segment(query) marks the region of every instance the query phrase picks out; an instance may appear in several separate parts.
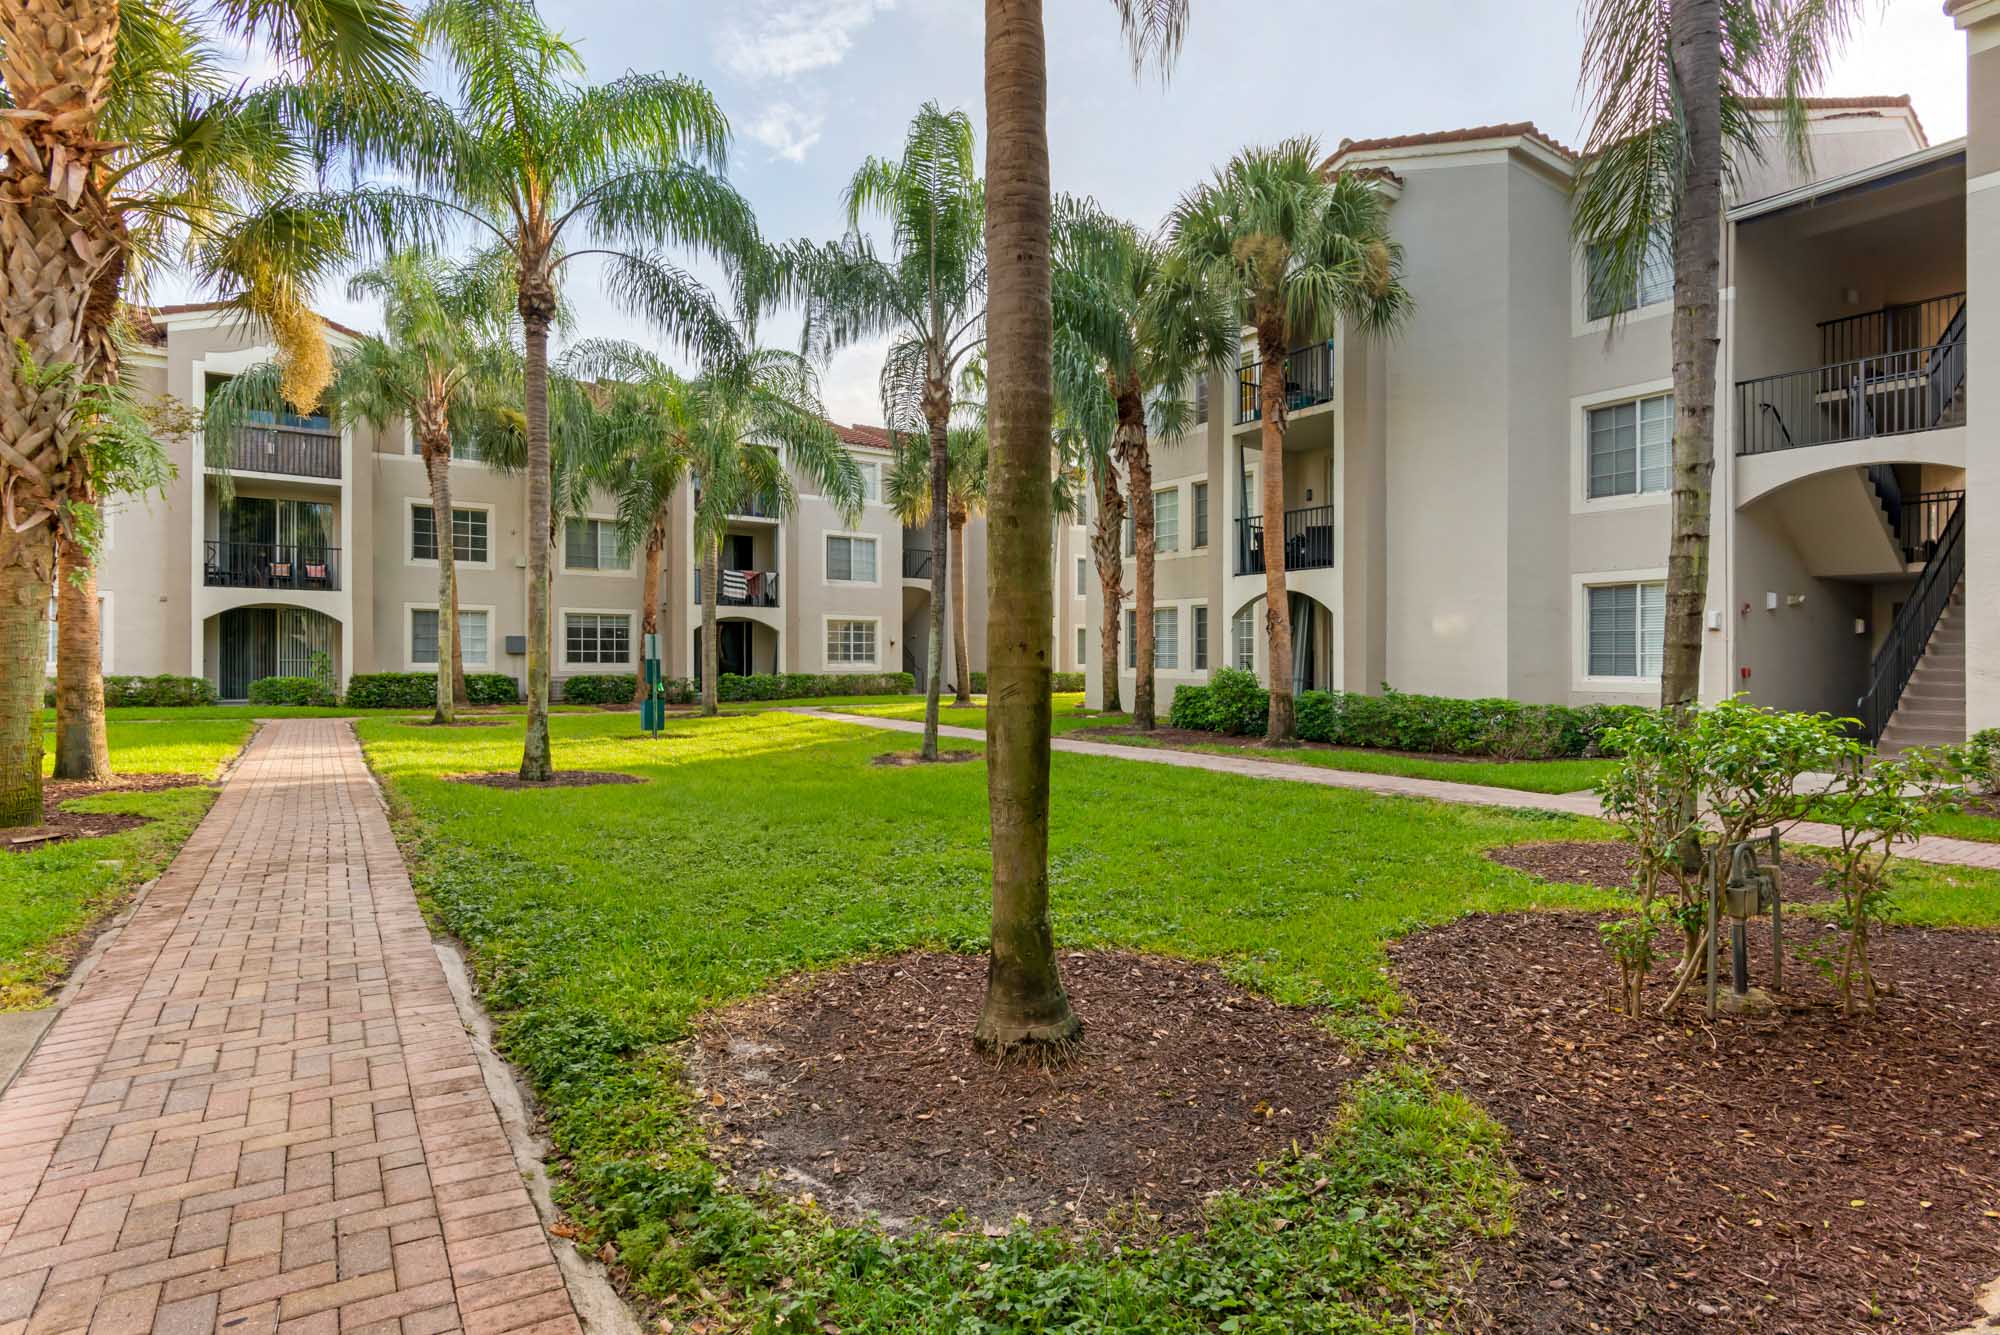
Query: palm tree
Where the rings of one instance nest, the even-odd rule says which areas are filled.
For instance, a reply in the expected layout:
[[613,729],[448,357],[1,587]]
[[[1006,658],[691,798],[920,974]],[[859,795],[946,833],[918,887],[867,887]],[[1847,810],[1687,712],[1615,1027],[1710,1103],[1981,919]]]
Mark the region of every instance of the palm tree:
[[1261,367],[1261,492],[1270,704],[1267,741],[1288,744],[1296,735],[1291,679],[1292,650],[1284,556],[1284,441],[1287,427],[1286,356],[1293,346],[1330,339],[1338,326],[1364,333],[1387,333],[1407,315],[1412,302],[1401,281],[1402,249],[1390,236],[1387,202],[1370,181],[1350,173],[1325,174],[1317,141],[1303,136],[1240,152],[1207,183],[1181,199],[1172,216],[1173,246],[1192,264],[1212,267],[1224,276],[1256,336]]
[[[1116,423],[1107,462],[1121,467],[1129,484],[1136,564],[1133,723],[1145,731],[1155,727],[1155,523],[1148,429],[1173,437],[1194,427],[1194,407],[1183,392],[1192,381],[1235,354],[1238,326],[1230,291],[1214,279],[1215,270],[1171,253],[1163,240],[1103,213],[1092,201],[1065,197],[1056,201],[1054,306],[1058,323],[1084,348],[1098,394],[1109,398]],[[1107,467],[1101,474],[1102,503],[1114,511],[1122,507],[1114,474]],[[1099,569],[1116,560],[1117,530],[1100,534]],[[1115,626],[1106,647],[1116,654]]]
[[1733,162],[1760,152],[1758,128],[1746,105],[1752,94],[1774,94],[1781,100],[1784,134],[1795,159],[1807,163],[1805,96],[1818,86],[1864,8],[1864,0],[1672,0],[1644,5],[1620,0],[1588,0],[1583,68],[1590,122],[1585,165],[1576,182],[1572,225],[1573,241],[1591,257],[1596,279],[1611,293],[1634,290],[1647,254],[1668,238],[1674,256],[1672,525],[1667,567],[1661,696],[1663,707],[1679,708],[1697,701],[1708,585],[1724,182]]
[[[921,432],[930,440],[933,559],[923,759],[937,760],[947,572],[948,444],[954,386],[961,369],[983,346],[986,303],[985,192],[974,165],[974,133],[967,115],[926,102],[911,122],[900,159],[870,158],[858,169],[845,194],[849,234],[829,245],[794,244],[777,257],[782,287],[805,301],[804,348],[820,359],[858,341],[886,336],[893,339],[880,380],[885,417],[890,430]],[[891,254],[881,257],[859,227],[868,214],[880,214],[891,226]]]
[[[986,508],[988,450],[985,426],[979,413],[949,428],[947,443],[946,487],[955,678],[955,705],[971,705],[971,659],[968,646],[965,576],[965,529],[971,518]],[[929,524],[934,504],[931,449],[927,436],[897,436],[897,449],[887,481],[887,497],[905,526]]]
[[[104,439],[102,408],[116,379],[115,312],[133,254],[173,226],[216,230],[233,190],[258,181],[288,145],[270,130],[262,95],[220,92],[204,30],[181,4],[124,5],[108,0],[70,4],[24,0],[0,16],[0,167],[0,246],[14,275],[34,275],[0,290],[0,344],[21,349],[27,373],[0,377],[0,491],[8,502],[0,536],[0,756],[0,824],[40,820],[39,670],[51,574],[60,562],[68,582],[67,670],[59,687],[61,772],[95,777],[109,771],[102,736],[102,693],[93,651],[96,600],[89,569],[95,510],[103,495],[89,481],[118,473],[86,457]],[[340,0],[223,0],[207,13],[229,36],[261,45],[315,88],[342,86],[357,107],[407,79],[416,61],[408,18],[395,0],[356,5]],[[270,281],[287,276],[285,256],[264,246],[197,246],[211,261],[196,270],[248,280],[266,310],[285,310],[300,328],[299,289]],[[256,272],[232,265],[235,259],[255,259]]]
[[[395,123],[376,127],[374,160],[407,183],[365,187],[307,202],[338,215],[355,239],[382,252],[414,242],[435,243],[468,228],[505,248],[513,266],[524,344],[523,430],[530,532],[555,531],[550,436],[549,338],[570,264],[588,255],[601,261],[608,295],[680,345],[705,354],[734,349],[737,337],[706,287],[656,253],[656,246],[679,245],[737,264],[761,250],[751,209],[721,175],[728,123],[706,88],[687,79],[635,74],[596,87],[577,84],[583,65],[575,50],[518,0],[435,0],[420,18],[419,33],[438,45],[457,77],[456,105],[411,97]],[[553,776],[548,724],[550,676],[550,545],[529,544],[528,718],[520,777],[538,783]]]

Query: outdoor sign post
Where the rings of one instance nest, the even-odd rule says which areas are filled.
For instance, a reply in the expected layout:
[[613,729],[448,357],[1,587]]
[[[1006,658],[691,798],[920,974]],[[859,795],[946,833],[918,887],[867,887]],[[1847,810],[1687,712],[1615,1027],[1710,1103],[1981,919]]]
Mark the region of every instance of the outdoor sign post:
[[649,633],[643,637],[643,669],[647,692],[641,708],[641,720],[642,730],[650,731],[656,739],[664,725],[666,701],[664,697],[662,668],[659,656],[659,637],[657,633]]

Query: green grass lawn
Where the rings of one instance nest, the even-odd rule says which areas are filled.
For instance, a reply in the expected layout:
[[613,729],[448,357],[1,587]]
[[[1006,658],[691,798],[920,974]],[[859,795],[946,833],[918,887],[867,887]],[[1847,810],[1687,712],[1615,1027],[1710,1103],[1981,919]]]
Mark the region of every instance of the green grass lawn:
[[[1061,735],[1081,727],[1122,725],[1130,720],[1125,713],[1098,713],[1085,710],[1083,692],[1065,692],[1053,694],[1052,733]],[[889,705],[864,700],[853,707],[843,707],[842,711],[863,715],[921,721],[925,715],[925,702],[920,698],[913,702],[903,701]],[[940,721],[943,725],[983,730],[985,726],[985,696],[975,696],[973,706],[955,707],[947,695],[941,702]]]
[[[66,972],[81,933],[122,904],[133,888],[165,868],[212,803],[214,790],[197,787],[149,793],[115,793],[75,800],[80,809],[150,816],[152,823],[101,838],[74,840],[27,852],[0,852],[0,1010],[29,1008],[41,1004]],[[114,769],[126,773],[189,773],[212,778],[241,747],[253,728],[249,718],[204,716],[194,710],[108,710],[107,735]],[[53,768],[53,752],[44,752],[45,774]]]
[[1949,837],[1985,842],[2000,842],[2000,819],[1992,816],[1967,813],[1935,815],[1926,832]]

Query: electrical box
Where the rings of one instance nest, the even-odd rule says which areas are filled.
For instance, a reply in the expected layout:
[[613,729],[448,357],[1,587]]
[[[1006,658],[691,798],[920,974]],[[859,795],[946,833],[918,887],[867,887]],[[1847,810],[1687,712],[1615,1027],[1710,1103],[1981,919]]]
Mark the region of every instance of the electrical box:
[[527,651],[527,640],[525,635],[509,635],[504,638],[504,652],[510,655],[524,655]]

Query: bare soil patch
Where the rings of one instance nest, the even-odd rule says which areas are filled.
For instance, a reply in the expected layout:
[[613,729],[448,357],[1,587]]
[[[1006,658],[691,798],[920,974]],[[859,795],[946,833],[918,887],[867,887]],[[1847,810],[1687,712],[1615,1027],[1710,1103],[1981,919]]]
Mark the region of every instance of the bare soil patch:
[[985,992],[985,958],[916,952],[805,978],[707,1019],[692,1049],[692,1070],[718,1145],[742,1182],[767,1175],[780,1190],[814,1197],[846,1218],[874,1215],[892,1229],[962,1211],[991,1230],[1021,1216],[1036,1222],[1126,1229],[1183,1226],[1197,1219],[1205,1196],[1252,1180],[1255,1165],[1323,1132],[1359,1067],[1344,1045],[1317,1025],[1312,1011],[1282,1007],[1235,987],[1210,966],[1122,952],[1073,952],[1061,957],[1065,985],[1087,1030],[1080,1056],[1057,1069],[990,1061],[973,1052],[970,1034]]
[[175,773],[118,775],[103,783],[48,779],[43,780],[43,823],[37,826],[8,830],[0,846],[10,852],[26,852],[74,839],[100,837],[152,823],[151,817],[127,813],[90,812],[67,809],[65,804],[74,799],[124,793],[140,793],[203,785],[209,781],[197,775]]
[[[1493,861],[1555,883],[1592,885],[1613,890],[1631,890],[1634,870],[1630,844],[1616,841],[1559,841],[1513,845],[1489,849],[1486,856]],[[1837,897],[1817,881],[1822,867],[1788,849],[1781,864],[1780,887],[1785,903],[1827,902]]]
[[522,779],[517,772],[509,771],[462,774],[446,776],[448,781],[505,790],[540,790],[622,784],[637,784],[647,782],[640,776],[619,772],[579,770],[557,771],[549,780],[531,781]]
[[872,758],[872,764],[882,767],[908,767],[929,764],[947,764],[968,762],[983,759],[983,751],[959,749],[941,749],[937,761],[924,761],[920,750],[882,753]]
[[[1445,1038],[1439,1054],[1456,1085],[1506,1124],[1524,1184],[1514,1236],[1474,1244],[1480,1268],[1467,1296],[1480,1329],[1514,1332],[1925,1331],[1955,1328],[1978,1317],[1975,1292],[2000,1272],[2000,1001],[2000,936],[1904,929],[1884,933],[1875,954],[1897,990],[1874,1019],[1844,1021],[1833,1007],[1831,988],[1809,967],[1788,963],[1784,1011],[1755,1017],[1626,1020],[1606,1003],[1614,972],[1589,915],[1519,914],[1469,917],[1399,942],[1391,952],[1415,1017]],[[1752,959],[1765,974],[1769,938],[1753,924]],[[1654,1005],[1665,998],[1665,962],[1648,993]],[[1831,932],[1800,918],[1793,940]]]
[[431,718],[419,716],[411,716],[398,721],[408,726],[425,727],[500,727],[507,725],[508,720],[496,718],[456,718],[448,722],[439,722]]

